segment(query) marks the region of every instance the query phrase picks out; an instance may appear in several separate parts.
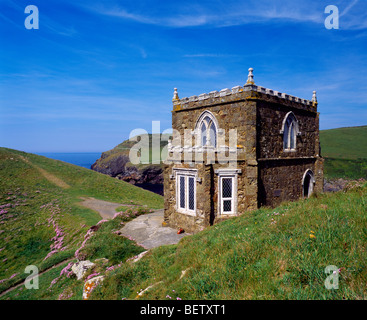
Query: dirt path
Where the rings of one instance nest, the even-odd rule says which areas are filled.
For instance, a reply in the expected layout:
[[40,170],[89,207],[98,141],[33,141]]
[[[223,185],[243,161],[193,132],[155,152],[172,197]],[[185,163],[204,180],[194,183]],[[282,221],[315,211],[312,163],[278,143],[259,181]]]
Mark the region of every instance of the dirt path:
[[105,219],[112,219],[115,214],[116,214],[116,210],[117,208],[122,206],[131,207],[135,207],[135,205],[130,205],[111,202],[100,200],[90,197],[88,198],[81,198],[84,200],[79,204],[81,205],[98,212],[104,220]]
[[52,183],[64,189],[70,188],[70,184],[69,186],[66,182],[47,171],[34,164],[24,157],[23,156],[19,156],[23,161],[32,166],[36,169],[48,180]]

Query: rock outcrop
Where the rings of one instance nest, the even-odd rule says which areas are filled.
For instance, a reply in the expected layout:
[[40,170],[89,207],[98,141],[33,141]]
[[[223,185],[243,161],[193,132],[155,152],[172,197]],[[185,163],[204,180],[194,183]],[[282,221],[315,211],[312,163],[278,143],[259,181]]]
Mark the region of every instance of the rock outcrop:
[[[136,144],[136,142],[127,140],[108,151],[102,153],[101,157],[91,166],[92,170],[99,172],[124,181],[154,192],[163,195],[163,164],[141,164],[135,165],[130,162],[129,154],[130,148]],[[160,147],[161,152],[167,144],[167,136],[161,138]],[[152,140],[152,135],[149,133],[149,144]]]

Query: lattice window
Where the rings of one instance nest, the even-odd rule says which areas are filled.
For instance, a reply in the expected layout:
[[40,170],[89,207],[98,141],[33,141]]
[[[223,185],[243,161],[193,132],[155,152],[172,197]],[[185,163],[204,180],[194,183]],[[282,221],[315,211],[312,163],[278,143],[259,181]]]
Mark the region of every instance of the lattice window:
[[185,179],[186,181],[185,176],[179,176],[179,190],[180,198],[179,196],[180,202],[179,200],[180,206],[180,208],[185,209],[186,207],[186,198],[185,193],[186,195]]
[[187,213],[192,215],[195,214],[196,206],[196,176],[191,173],[178,173],[176,180],[176,191],[177,207],[178,211],[183,213]]
[[222,215],[223,214],[229,214],[234,213],[234,177],[221,177],[220,179],[221,195],[221,202],[220,206]]
[[223,178],[222,181],[223,186],[222,187],[222,197],[225,198],[231,198],[232,196],[232,179],[234,178]]
[[195,208],[195,178],[193,177],[188,177],[188,209],[190,210],[194,210]]

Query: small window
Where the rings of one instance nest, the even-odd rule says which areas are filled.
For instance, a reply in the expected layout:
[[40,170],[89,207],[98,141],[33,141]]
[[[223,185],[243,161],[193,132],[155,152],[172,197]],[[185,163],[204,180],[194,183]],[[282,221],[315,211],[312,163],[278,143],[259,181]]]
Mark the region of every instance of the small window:
[[177,176],[176,183],[177,183],[176,187],[177,193],[176,191],[177,206],[177,210],[183,213],[195,214],[196,208],[196,178],[194,175],[184,174],[179,173]]
[[216,120],[213,114],[212,115],[209,111],[205,111],[199,118],[196,125],[196,131],[198,135],[199,140],[198,140],[201,146],[207,146],[216,148],[217,146],[217,125]]
[[186,181],[185,176],[179,176],[179,185],[180,183],[179,189],[180,199],[179,204],[180,202],[180,208],[185,209],[186,207],[186,188],[185,183]]
[[294,115],[293,112],[289,112],[286,116],[283,122],[283,126],[281,131],[280,131],[283,135],[283,147],[284,151],[292,151],[296,150],[296,145],[297,135],[299,135],[298,123],[297,120]]
[[234,177],[220,177],[220,195],[221,193],[220,202],[220,208],[221,214],[231,214],[235,213],[234,210]]
[[196,210],[195,209],[195,178],[193,177],[188,177],[188,209],[192,211]]
[[241,174],[241,169],[221,168],[223,169],[216,169],[215,172],[218,176],[218,215],[237,215],[237,184],[238,174]]

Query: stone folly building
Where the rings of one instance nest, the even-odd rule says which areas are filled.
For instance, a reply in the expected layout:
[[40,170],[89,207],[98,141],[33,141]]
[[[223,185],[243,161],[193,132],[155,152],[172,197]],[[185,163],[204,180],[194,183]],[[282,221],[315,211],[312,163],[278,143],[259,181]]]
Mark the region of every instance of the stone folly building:
[[[255,85],[253,77],[253,69],[250,68],[246,85],[180,99],[175,88],[173,100],[172,127],[176,135],[168,144],[168,157],[164,170],[165,224],[175,228],[181,228],[188,232],[195,232],[229,217],[245,214],[262,206],[278,206],[282,201],[296,200],[302,197],[308,197],[315,191],[321,192],[323,187],[323,160],[320,155],[319,136],[319,114],[317,110],[316,91],[313,92],[312,100],[307,100]],[[236,130],[236,138],[230,135]],[[227,159],[226,163],[219,159]]]

